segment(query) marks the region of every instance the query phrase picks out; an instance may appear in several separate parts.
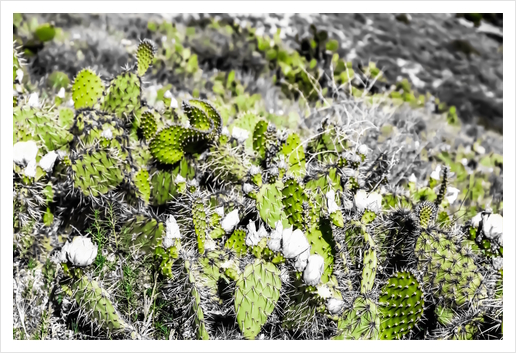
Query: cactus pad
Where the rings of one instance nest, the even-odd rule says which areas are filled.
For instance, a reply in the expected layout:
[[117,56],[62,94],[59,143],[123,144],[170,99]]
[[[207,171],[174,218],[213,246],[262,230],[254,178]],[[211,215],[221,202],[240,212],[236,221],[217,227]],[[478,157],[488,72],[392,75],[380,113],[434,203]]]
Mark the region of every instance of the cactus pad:
[[246,234],[245,230],[242,229],[238,229],[233,231],[233,232],[225,244],[225,248],[232,249],[236,252],[237,256],[241,256],[240,257],[244,256],[247,252],[247,247],[245,242],[246,238]]
[[104,91],[104,86],[100,78],[90,69],[83,69],[76,75],[72,89],[72,97],[75,109],[92,108],[98,103]]
[[301,144],[299,135],[295,133],[291,133],[282,147],[280,153],[285,156],[288,162],[288,173],[295,177],[304,177],[306,173],[306,165],[304,148]]
[[425,229],[431,226],[434,222],[437,216],[437,208],[435,204],[428,201],[423,201],[416,206],[415,210],[414,210],[419,219],[421,227]]
[[131,72],[123,72],[114,78],[110,83],[105,93],[104,101],[102,106],[103,110],[109,113],[114,114],[118,117],[127,119],[129,114],[140,107],[141,81],[137,75]]
[[409,333],[412,329],[422,318],[424,306],[423,292],[419,283],[412,273],[407,271],[403,272],[398,272],[390,278],[387,283],[383,288],[379,299],[380,305],[380,311],[382,315],[382,321],[380,327],[380,339],[400,339]]
[[146,73],[154,58],[156,54],[157,50],[155,43],[148,39],[144,39],[139,43],[136,56],[137,58],[138,76],[142,76]]
[[139,215],[124,225],[120,233],[121,235],[121,244],[127,251],[141,251],[147,254],[153,254],[158,247],[162,245],[165,230],[163,224],[154,219]]
[[157,123],[153,113],[151,111],[147,111],[142,114],[141,119],[140,126],[142,133],[143,138],[146,140],[150,140],[156,134],[157,128]]
[[236,283],[235,302],[235,310],[237,314],[237,322],[245,338],[250,339],[254,339],[258,334],[275,307],[280,295],[281,283],[279,270],[273,264],[265,262],[261,260],[257,260],[252,264],[247,265],[242,276]]
[[338,340],[359,339],[378,339],[378,335],[380,327],[380,317],[377,306],[372,300],[361,297],[357,297],[353,304],[353,308],[344,312],[341,319],[338,322],[338,335],[332,339]]

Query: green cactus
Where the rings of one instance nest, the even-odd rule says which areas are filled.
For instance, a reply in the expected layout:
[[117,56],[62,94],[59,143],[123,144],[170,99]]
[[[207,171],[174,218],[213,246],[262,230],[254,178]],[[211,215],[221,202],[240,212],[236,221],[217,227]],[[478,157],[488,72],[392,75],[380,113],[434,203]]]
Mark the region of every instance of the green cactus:
[[247,247],[245,242],[246,238],[246,234],[245,230],[241,229],[236,229],[227,240],[225,244],[225,248],[234,250],[236,254],[240,257],[244,256],[247,252]]
[[97,281],[90,280],[85,276],[84,276],[74,282],[69,290],[71,290],[73,296],[78,305],[82,308],[84,313],[90,320],[94,320],[101,327],[109,331],[126,330],[130,328],[129,324],[123,319],[111,300],[107,291],[100,287]]
[[437,216],[437,208],[435,204],[428,201],[423,201],[417,205],[414,211],[417,216],[418,216],[420,224],[422,228],[426,229],[432,226]]
[[235,299],[235,309],[237,316],[237,321],[241,331],[246,339],[254,339],[258,334],[270,315],[273,311],[279,298],[281,288],[280,271],[271,263],[266,262],[257,259],[254,263],[247,265],[242,275],[236,284]]
[[122,228],[120,232],[120,245],[127,251],[141,252],[147,254],[154,254],[156,251],[162,244],[165,233],[164,224],[154,219],[142,215],[138,215],[126,223]]
[[195,230],[195,234],[197,235],[197,239],[198,249],[200,254],[204,254],[205,250],[204,248],[208,226],[207,223],[207,218],[204,203],[200,200],[195,200],[192,209],[192,219]]
[[417,268],[424,273],[423,278],[423,287],[426,292],[436,297],[442,297],[449,303],[460,306],[466,303],[480,300],[487,297],[486,288],[483,277],[473,259],[473,253],[465,247],[461,245],[460,240],[449,234],[436,231],[423,231],[418,239],[414,250],[418,260]]
[[250,154],[253,150],[253,139],[251,136],[253,135],[256,125],[260,120],[260,119],[255,113],[251,112],[244,112],[239,114],[229,127],[230,132],[236,127],[248,131],[250,137],[246,140],[245,144],[245,148]]
[[76,75],[72,88],[72,98],[74,102],[74,106],[76,110],[86,108],[94,108],[99,103],[104,91],[104,86],[100,78],[91,69],[83,69]]
[[144,39],[139,43],[136,56],[137,58],[137,68],[138,76],[142,77],[147,71],[149,67],[152,63],[155,55],[156,55],[157,49],[156,45],[152,41],[148,39]]
[[304,190],[304,186],[299,184],[294,178],[290,178],[285,181],[282,191],[283,196],[282,201],[284,207],[285,213],[287,216],[290,224],[296,228],[304,230],[309,227],[314,220],[314,215],[310,215],[308,220],[304,217],[303,204],[308,204],[308,208],[312,209],[310,201]]
[[422,319],[424,307],[424,294],[420,284],[411,272],[405,271],[403,272],[398,272],[390,278],[383,288],[379,300],[382,319],[380,327],[380,339],[400,339],[407,335]]
[[141,79],[134,73],[127,71],[122,73],[112,79],[104,94],[104,100],[101,108],[106,112],[114,115],[127,121],[129,118],[132,112],[140,108],[141,101]]
[[306,233],[306,238],[311,246],[310,253],[311,255],[318,254],[324,259],[324,270],[321,279],[321,283],[327,283],[333,272],[335,253],[335,242],[333,238],[333,232],[329,219],[320,219],[318,222],[314,223]]
[[281,199],[282,199],[282,195],[279,189],[283,186],[279,183],[274,184],[264,184],[260,189],[256,197],[256,206],[259,212],[261,219],[272,228],[276,228],[276,221],[281,220],[285,227],[288,225],[287,215],[285,213]]
[[280,152],[281,155],[285,156],[286,160],[288,163],[288,173],[293,176],[297,178],[305,176],[306,172],[306,165],[304,148],[301,143],[299,135],[294,133],[290,133],[286,141],[282,146]]
[[149,179],[149,174],[147,170],[141,170],[134,174],[133,178],[133,182],[136,188],[137,193],[138,197],[142,200],[147,204],[148,204],[150,199],[151,189]]
[[380,314],[377,305],[370,299],[362,297],[357,297],[353,304],[353,308],[344,312],[341,319],[338,322],[338,334],[333,339],[341,340],[354,339],[371,339],[375,340],[379,338],[380,322]]
[[149,140],[156,135],[157,127],[157,123],[153,113],[151,111],[147,111],[143,113],[142,113],[140,125],[140,126],[144,140]]
[[108,149],[91,148],[91,149],[82,150],[76,157],[71,158],[71,162],[72,178],[74,182],[74,187],[80,189],[85,196],[97,197],[115,189],[123,181],[124,177],[123,171],[120,167],[122,163],[118,158],[116,153]]

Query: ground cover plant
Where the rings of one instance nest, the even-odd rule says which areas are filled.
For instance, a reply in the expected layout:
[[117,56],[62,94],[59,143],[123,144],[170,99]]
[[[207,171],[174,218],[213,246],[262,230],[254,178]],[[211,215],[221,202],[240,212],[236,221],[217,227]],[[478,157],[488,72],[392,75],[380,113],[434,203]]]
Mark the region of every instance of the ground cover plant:
[[[346,60],[337,53],[339,41],[313,25],[294,49],[281,39],[281,30],[270,36],[233,23],[208,18],[185,26],[164,19],[132,22],[147,37],[135,41],[129,28],[124,49],[76,36],[72,46],[68,32],[51,22],[40,25],[36,17],[16,14],[13,50],[13,187],[14,320],[13,335],[16,339],[387,339],[503,339],[503,160],[499,134],[476,127],[477,137],[468,133],[470,126],[459,118],[456,108],[412,87],[407,79],[391,84],[381,68],[371,61],[364,64]],[[59,57],[56,69],[45,64]],[[102,68],[97,65],[106,55],[110,58]]]

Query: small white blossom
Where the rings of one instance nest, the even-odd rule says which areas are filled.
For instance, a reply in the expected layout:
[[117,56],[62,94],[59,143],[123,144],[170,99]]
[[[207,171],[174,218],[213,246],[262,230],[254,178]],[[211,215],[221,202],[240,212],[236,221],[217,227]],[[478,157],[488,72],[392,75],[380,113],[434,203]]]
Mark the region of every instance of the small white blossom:
[[50,152],[45,155],[45,156],[41,158],[39,164],[42,169],[47,172],[51,172],[55,163],[56,159],[58,158],[58,154],[54,151],[50,151]]
[[179,174],[175,177],[174,183],[175,181],[175,184],[178,184],[186,182],[186,179]]
[[321,298],[326,299],[330,298],[332,294],[329,288],[325,285],[319,285],[317,288],[317,293]]
[[370,150],[368,146],[364,144],[363,144],[359,146],[358,150],[359,154],[367,156],[369,152],[369,150]]
[[417,183],[417,179],[414,173],[412,173],[409,178],[408,180],[410,181],[408,182]]
[[258,245],[258,244],[262,238],[267,237],[268,234],[263,225],[262,224],[257,232],[255,224],[253,221],[250,221],[247,227],[248,231],[248,233],[246,239],[246,245],[249,246],[254,246]]
[[35,178],[37,170],[37,164],[35,159],[30,161],[29,162],[24,170],[24,174],[28,177]]
[[65,97],[65,91],[64,87],[61,87],[57,95],[57,97],[58,97],[62,99],[66,98]]
[[32,141],[21,142],[17,142],[13,147],[13,160],[16,164],[23,165],[31,161],[35,160],[38,152],[38,148],[35,142],[31,140]]
[[243,188],[243,192],[247,194],[248,194],[254,190],[254,189],[253,185],[248,183],[244,183]]
[[472,227],[477,228],[479,227],[480,223],[482,220],[482,212],[480,212],[471,219],[471,221]]
[[334,190],[331,190],[326,193],[328,211],[330,214],[336,212],[340,210],[339,206],[336,204],[335,199],[335,194]]
[[166,228],[166,234],[163,240],[163,246],[166,250],[167,249],[174,245],[175,239],[179,239],[182,237],[180,231],[179,227],[175,218],[173,215],[169,215],[167,219],[165,224]]
[[252,165],[249,172],[251,176],[253,176],[257,174],[261,173],[261,171],[260,167],[253,165]]
[[475,152],[476,152],[480,155],[482,155],[486,153],[486,151],[484,147],[480,145],[479,145],[475,147]]
[[358,190],[355,196],[355,206],[360,213],[366,209],[372,210],[370,211],[377,212],[381,210],[382,196],[378,193],[374,192],[368,195],[366,194],[365,190],[360,189],[362,190]]
[[103,130],[101,134],[101,137],[105,138],[109,140],[110,140],[114,137],[113,136],[111,129],[108,128],[108,129]]
[[430,178],[434,179],[435,180],[440,180],[441,167],[442,166],[438,165],[435,170],[431,173]]
[[20,83],[22,82],[24,75],[24,74],[23,70],[19,69],[17,69],[16,72],[16,80]]
[[178,106],[178,101],[173,97],[172,97],[170,105],[170,108],[178,108],[179,104]]
[[215,207],[214,212],[221,217],[224,217],[224,208],[222,205],[221,207],[216,208]]
[[244,143],[247,139],[249,136],[249,131],[240,128],[235,126],[234,128],[233,126],[232,137],[234,138],[240,143]]
[[493,263],[493,266],[495,270],[499,270],[503,268],[503,258],[501,257],[496,257],[492,259]]
[[298,256],[297,255],[296,261],[294,264],[296,271],[301,272],[305,269],[307,265],[308,259],[310,256],[310,248],[309,248],[306,250]]
[[468,164],[468,160],[467,158],[463,158],[462,160],[461,158],[461,163],[463,166],[467,166]]
[[30,93],[28,104],[29,107],[39,107],[39,99],[38,94],[39,93],[35,92],[31,94]]
[[217,245],[213,239],[212,240],[209,236],[205,238],[204,242],[204,246],[205,250],[210,251],[212,251],[216,249]]
[[305,269],[303,278],[306,284],[309,285],[314,286],[318,284],[320,280],[324,270],[324,259],[319,254],[313,254],[308,259],[308,263]]
[[292,227],[283,230],[282,241],[283,239],[283,254],[285,258],[293,258],[299,255],[311,247],[308,241],[303,233],[299,228],[294,231]]
[[485,236],[489,239],[493,240],[497,240],[502,239],[503,235],[503,217],[498,214],[492,214],[487,217],[483,224],[483,232]]
[[82,236],[75,236],[72,242],[67,242],[61,250],[61,259],[69,260],[73,265],[78,266],[87,266],[93,263],[97,255],[98,247],[94,244],[93,244],[90,238]]
[[225,232],[231,232],[236,225],[240,222],[238,211],[238,209],[236,209],[227,214],[226,217],[222,220],[221,225]]
[[230,133],[227,127],[224,126],[222,129],[221,134],[225,136],[230,136]]
[[451,206],[457,199],[460,192],[460,190],[456,188],[452,187],[448,187],[446,197]]
[[280,250],[281,246],[281,242],[283,233],[283,226],[282,221],[278,220],[275,225],[275,229],[273,229],[270,235],[270,239],[267,244],[270,250],[275,251],[275,252]]
[[343,308],[345,304],[344,301],[337,299],[333,298],[330,298],[327,303],[327,308],[329,313],[333,315],[338,314]]
[[167,90],[164,94],[163,97],[166,99],[172,99],[173,97],[170,91],[171,90]]

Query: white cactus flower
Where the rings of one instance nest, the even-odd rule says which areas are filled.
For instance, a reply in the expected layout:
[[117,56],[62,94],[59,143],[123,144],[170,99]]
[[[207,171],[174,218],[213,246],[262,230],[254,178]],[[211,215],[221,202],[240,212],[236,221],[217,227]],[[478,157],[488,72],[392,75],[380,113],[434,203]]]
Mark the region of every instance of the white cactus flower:
[[174,183],[175,181],[175,184],[178,184],[186,182],[186,179],[179,174],[175,177]]
[[58,154],[54,151],[50,151],[50,152],[45,155],[45,156],[41,158],[39,164],[42,169],[47,172],[51,172],[55,163],[56,159],[58,158]]
[[485,236],[489,239],[494,240],[501,240],[503,237],[503,217],[498,214],[491,214],[486,219],[483,224],[483,232]]
[[252,165],[249,172],[251,176],[253,176],[260,173],[261,171],[260,167],[253,165]]
[[17,69],[16,72],[16,80],[20,83],[22,82],[24,75],[24,74],[23,70],[19,69]]
[[319,282],[323,273],[324,269],[324,259],[319,254],[313,254],[308,259],[308,263],[304,271],[304,277],[303,275],[304,280],[307,285],[316,286]]
[[105,138],[109,140],[111,140],[113,138],[113,134],[111,130],[111,129],[108,128],[108,129],[103,130],[101,134],[101,137]]
[[317,287],[317,293],[321,298],[326,299],[330,298],[332,294],[329,288],[325,285],[320,285],[318,286]]
[[64,87],[61,87],[57,95],[57,97],[58,97],[62,99],[66,98],[65,97],[65,91]]
[[471,223],[472,227],[477,228],[479,227],[480,223],[482,220],[482,212],[480,212],[471,219]]
[[215,207],[214,212],[221,217],[224,217],[224,208],[222,205],[221,207],[216,208]]
[[37,163],[35,159],[30,161],[29,162],[24,170],[24,174],[28,177],[35,178],[37,170]]
[[450,205],[454,203],[457,199],[459,195],[460,191],[459,189],[452,187],[448,187],[447,190],[446,198]]
[[270,250],[275,251],[275,252],[280,250],[281,246],[281,242],[283,233],[283,226],[282,221],[278,220],[275,225],[275,229],[273,229],[270,235],[270,239],[267,244],[270,249]]
[[250,221],[247,227],[248,231],[248,233],[246,239],[246,245],[249,246],[257,246],[261,239],[268,236],[268,234],[263,225],[262,224],[257,232],[255,224],[253,221]]
[[33,92],[35,93],[30,94],[28,104],[29,107],[39,107],[40,103],[39,102],[39,97],[37,92]]
[[167,249],[174,245],[175,239],[180,239],[182,236],[179,227],[175,218],[173,215],[169,215],[167,219],[165,224],[166,228],[166,234],[163,240],[163,246],[166,250]]
[[382,197],[379,193],[375,192],[371,193],[372,194],[367,195],[365,190],[360,189],[362,190],[358,190],[355,196],[355,205],[358,211],[360,212],[368,209],[374,212],[377,212],[381,210]]
[[296,270],[296,271],[301,272],[306,268],[309,256],[310,256],[310,248],[309,248],[306,250],[297,257],[294,266]]
[[412,173],[409,178],[408,181],[413,183],[417,183],[417,179],[414,173]]
[[343,308],[345,304],[344,301],[337,299],[333,298],[330,298],[327,302],[327,308],[330,314],[334,315],[339,313]]
[[370,150],[368,146],[364,144],[363,144],[359,146],[358,150],[359,154],[361,154],[367,156],[369,152],[369,150]]
[[283,230],[282,238],[283,242],[283,254],[285,258],[293,258],[299,255],[311,247],[308,241],[303,233],[299,228],[294,231],[292,227]]
[[336,204],[335,199],[335,194],[334,190],[331,190],[326,193],[328,211],[330,214],[340,210],[339,206]]
[[493,266],[495,270],[499,270],[503,268],[503,258],[501,257],[496,257],[492,259],[493,265]]
[[244,183],[243,188],[243,192],[247,194],[248,194],[254,190],[254,186],[253,185],[248,183]]
[[440,180],[441,167],[439,164],[434,171],[430,174],[430,178],[431,178],[435,180]]
[[240,221],[238,211],[238,209],[235,209],[225,216],[226,217],[222,220],[221,225],[225,232],[231,232],[234,228]]
[[175,109],[179,107],[178,101],[173,97],[171,99],[170,108],[174,108]]
[[227,127],[224,126],[222,129],[221,134],[225,136],[228,136],[229,138],[230,134],[230,133]]
[[234,138],[240,143],[244,143],[247,139],[249,136],[249,131],[240,128],[235,126],[234,128],[233,126],[232,137]]
[[61,250],[61,259],[65,258],[65,261],[68,260],[75,266],[87,266],[93,263],[97,255],[98,248],[97,245],[93,244],[90,238],[83,236],[75,236],[72,242],[67,242]]
[[38,148],[36,142],[32,141],[21,142],[17,142],[13,147],[13,162],[20,165],[24,165],[29,162],[35,160],[38,152]]

